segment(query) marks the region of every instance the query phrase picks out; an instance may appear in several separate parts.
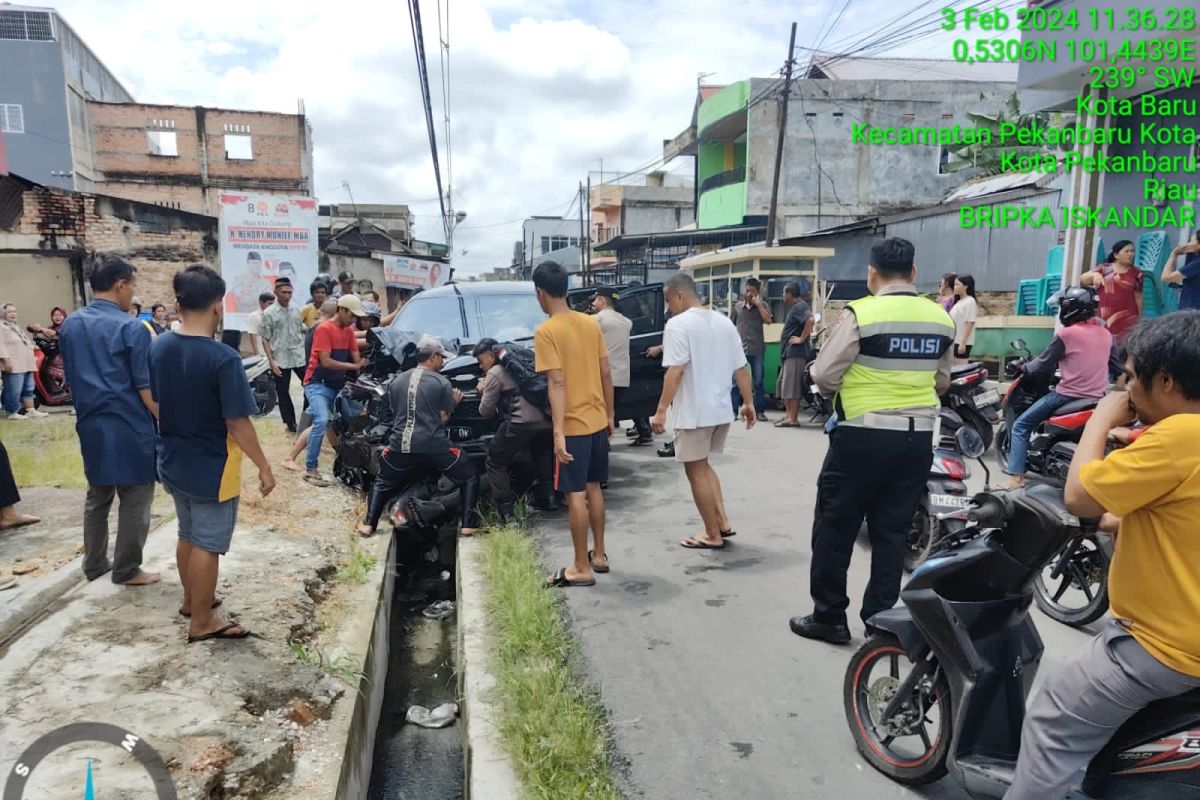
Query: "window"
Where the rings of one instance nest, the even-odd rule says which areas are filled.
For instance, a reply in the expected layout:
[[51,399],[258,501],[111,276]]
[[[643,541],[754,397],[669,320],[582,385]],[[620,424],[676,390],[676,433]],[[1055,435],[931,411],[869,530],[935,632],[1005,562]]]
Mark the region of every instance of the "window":
[[535,293],[529,292],[520,294],[480,294],[475,299],[477,319],[472,321],[470,335],[473,340],[490,337],[502,342],[532,339],[537,328],[546,318],[538,304]]
[[427,334],[447,340],[462,339],[464,334],[458,296],[454,295],[427,296],[422,293],[415,296],[406,304],[394,320],[391,327],[399,331],[405,331],[418,334]]
[[0,104],[0,132],[7,133],[24,133],[23,109],[20,104]]
[[225,156],[227,160],[253,160],[252,139],[248,125],[234,124],[226,124],[224,128]]
[[52,26],[49,13],[45,12],[6,10],[0,10],[0,39],[40,41],[53,41]]
[[544,254],[550,252],[550,237],[543,236],[541,239],[541,253]]
[[171,157],[178,156],[177,139],[174,129],[175,125],[173,120],[151,120],[150,128],[147,132],[150,155]]

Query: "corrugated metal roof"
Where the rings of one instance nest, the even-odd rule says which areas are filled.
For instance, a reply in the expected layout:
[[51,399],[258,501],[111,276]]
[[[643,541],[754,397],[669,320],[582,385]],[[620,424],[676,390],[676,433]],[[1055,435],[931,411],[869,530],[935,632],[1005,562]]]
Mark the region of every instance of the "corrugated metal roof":
[[951,192],[942,202],[949,203],[985,196],[991,194],[1028,187],[1043,187],[1055,177],[1054,173],[1039,172],[1014,173],[975,179],[970,181]]
[[947,81],[998,82],[1017,82],[1018,65],[1014,63],[983,63],[967,64],[945,59],[885,58],[842,56],[838,54],[820,52],[813,55],[806,77],[845,80]]

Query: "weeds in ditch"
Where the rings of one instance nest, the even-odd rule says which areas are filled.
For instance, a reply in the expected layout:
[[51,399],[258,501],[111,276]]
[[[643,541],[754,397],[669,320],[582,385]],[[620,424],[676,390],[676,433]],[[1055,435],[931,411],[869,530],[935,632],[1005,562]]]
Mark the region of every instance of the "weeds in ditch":
[[297,660],[306,665],[315,668],[332,677],[337,678],[348,684],[355,686],[360,684],[365,674],[362,670],[358,669],[355,665],[363,660],[346,653],[340,653],[335,656],[331,656],[323,650],[309,647],[301,642],[292,642],[289,647]]
[[577,648],[560,613],[557,593],[543,589],[544,573],[531,538],[516,526],[496,530],[483,540],[489,619],[493,629],[493,668],[501,714],[500,730],[529,797],[559,800],[566,798],[588,798],[592,800],[617,800],[621,797],[610,775],[605,715],[597,692],[576,669]]
[[367,582],[370,574],[374,569],[379,561],[376,557],[362,551],[355,550],[337,572],[335,577],[335,581],[362,584]]

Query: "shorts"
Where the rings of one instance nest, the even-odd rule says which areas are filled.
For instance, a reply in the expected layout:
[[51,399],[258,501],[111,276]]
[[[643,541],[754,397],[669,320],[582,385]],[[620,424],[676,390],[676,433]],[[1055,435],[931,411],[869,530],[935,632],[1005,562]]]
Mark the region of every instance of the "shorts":
[[609,440],[607,428],[589,435],[566,436],[566,448],[574,460],[569,463],[560,463],[556,459],[554,481],[556,490],[565,493],[585,492],[587,484],[607,482],[609,474]]
[[781,399],[803,399],[803,378],[807,362],[803,357],[785,358],[780,372],[779,395]]
[[172,496],[174,501],[178,519],[178,537],[195,547],[214,554],[223,555],[228,552],[237,518],[239,498],[235,497],[225,502],[200,500],[188,496],[180,492],[174,492]]
[[712,454],[719,454],[723,452],[730,425],[730,423],[721,425],[687,429],[676,429],[674,441],[675,451],[675,460],[680,463],[687,463],[705,460]]

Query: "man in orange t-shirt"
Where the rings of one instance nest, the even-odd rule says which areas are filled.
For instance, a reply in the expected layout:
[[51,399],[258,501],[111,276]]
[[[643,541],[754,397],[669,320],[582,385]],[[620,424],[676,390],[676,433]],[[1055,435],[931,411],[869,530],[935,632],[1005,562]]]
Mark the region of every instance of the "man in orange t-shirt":
[[[601,484],[608,480],[609,439],[614,428],[614,393],[607,348],[599,325],[593,317],[571,310],[566,300],[568,277],[564,267],[549,260],[535,267],[532,277],[541,309],[550,317],[534,333],[535,369],[547,376],[556,457],[555,488],[566,496],[574,554],[573,563],[556,571],[547,582],[553,586],[594,586],[594,572],[607,573],[609,569],[605,546],[605,505]],[[587,550],[589,523],[593,535],[594,549]]]
[[[1128,391],[1112,392],[1101,401],[1086,426],[1071,465],[1064,494],[1068,510],[1082,518],[1119,517],[1119,534],[1107,581],[1112,618],[1086,648],[1048,678],[1026,713],[1018,762],[1007,800],[1027,800],[1066,797],[1094,756],[1132,715],[1153,701],[1182,694],[1200,686],[1200,537],[1195,524],[1200,515],[1200,346],[1200,311],[1184,311],[1141,322],[1126,339]],[[1103,455],[1110,432],[1135,418],[1151,426],[1128,447]]]

